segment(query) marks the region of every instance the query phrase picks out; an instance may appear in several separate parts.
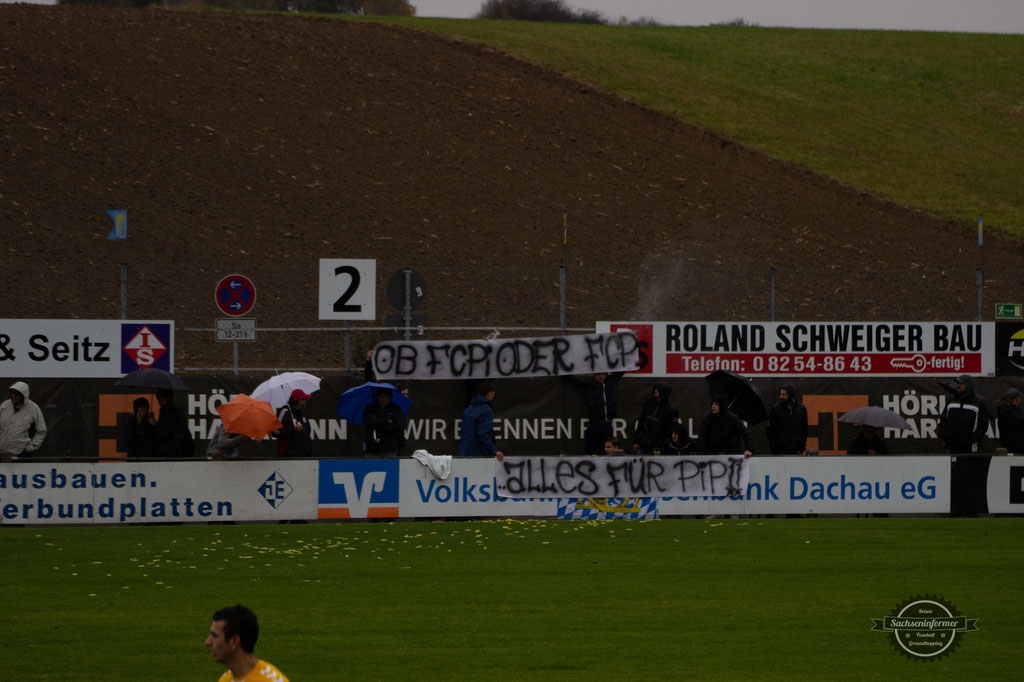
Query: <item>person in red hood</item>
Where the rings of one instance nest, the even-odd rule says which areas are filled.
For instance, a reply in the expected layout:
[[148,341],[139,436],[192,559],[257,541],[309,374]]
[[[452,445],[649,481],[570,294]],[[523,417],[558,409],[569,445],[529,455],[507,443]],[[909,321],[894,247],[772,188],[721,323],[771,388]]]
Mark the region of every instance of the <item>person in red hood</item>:
[[278,415],[283,427],[272,433],[278,441],[278,456],[291,458],[296,457],[313,457],[313,450],[308,418],[304,414],[307,401],[311,396],[300,389],[294,389],[291,393],[287,404]]

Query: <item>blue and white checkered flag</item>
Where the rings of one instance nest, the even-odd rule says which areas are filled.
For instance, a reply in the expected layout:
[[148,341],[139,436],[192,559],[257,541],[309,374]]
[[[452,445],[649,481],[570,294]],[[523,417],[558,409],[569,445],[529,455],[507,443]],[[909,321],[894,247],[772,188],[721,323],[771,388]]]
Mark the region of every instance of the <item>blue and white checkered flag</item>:
[[558,501],[557,518],[564,519],[597,520],[641,520],[658,518],[658,498],[563,498]]

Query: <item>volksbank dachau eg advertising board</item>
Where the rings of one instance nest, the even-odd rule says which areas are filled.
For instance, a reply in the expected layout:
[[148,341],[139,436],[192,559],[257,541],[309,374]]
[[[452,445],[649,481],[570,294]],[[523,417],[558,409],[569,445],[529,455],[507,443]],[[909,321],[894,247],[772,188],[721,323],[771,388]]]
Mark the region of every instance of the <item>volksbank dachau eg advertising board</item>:
[[[100,524],[323,519],[559,516],[568,503],[577,509],[607,503],[602,499],[557,497],[548,490],[515,497],[503,496],[496,461],[488,458],[455,458],[449,475],[440,479],[415,459],[384,459],[65,463],[0,463],[0,524]],[[692,493],[691,477],[685,496],[652,497],[638,481],[620,475],[622,501],[631,509],[639,499],[653,515],[817,513],[948,513],[950,497],[950,457],[939,456],[900,457],[754,457],[746,461],[750,471],[744,491],[733,496]],[[617,466],[640,458],[589,458],[598,466]],[[1006,472],[995,472],[1002,479],[995,486],[1005,492]],[[564,466],[564,458],[551,457],[550,467]],[[645,462],[664,459],[666,469],[673,458],[643,458]]]
[[114,320],[0,319],[0,376],[32,378],[115,378],[136,370],[151,368],[174,371],[174,322],[170,320]]
[[964,374],[991,376],[995,374],[995,323],[971,322],[820,322],[598,322],[595,331],[604,332],[628,329],[635,331],[640,345],[641,367],[635,374],[657,377],[700,377],[716,370],[727,370],[750,377],[821,376],[879,377],[892,376],[953,376]]

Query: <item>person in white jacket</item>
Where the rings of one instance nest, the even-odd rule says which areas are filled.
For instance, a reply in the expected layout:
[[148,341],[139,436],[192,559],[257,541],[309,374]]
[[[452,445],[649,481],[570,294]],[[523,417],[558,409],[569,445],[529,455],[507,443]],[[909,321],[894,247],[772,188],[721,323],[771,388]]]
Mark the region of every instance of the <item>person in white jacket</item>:
[[29,388],[27,384],[19,381],[9,387],[9,399],[0,404],[0,457],[19,456],[37,451],[44,441],[47,431],[43,415],[38,405],[29,399]]

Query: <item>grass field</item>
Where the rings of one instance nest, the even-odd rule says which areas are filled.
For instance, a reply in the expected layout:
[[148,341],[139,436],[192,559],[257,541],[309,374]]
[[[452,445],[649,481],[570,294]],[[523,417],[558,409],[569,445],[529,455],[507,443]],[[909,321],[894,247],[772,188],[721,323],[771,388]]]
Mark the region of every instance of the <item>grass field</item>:
[[372,18],[486,43],[556,69],[786,161],[790,161],[844,183],[938,215],[972,221],[984,214],[986,227],[1024,238],[1024,194],[1020,182],[1024,169],[1024,36],[883,31],[768,29],[755,27],[620,27],[504,21]]
[[[214,680],[222,671],[202,646],[213,610],[226,604],[247,603],[261,616],[262,634],[256,653],[278,665],[292,680],[671,679],[1008,679],[1019,676],[1018,650],[1024,621],[1020,567],[1024,561],[1024,524],[1017,518],[951,519],[693,519],[629,522],[519,521],[66,528],[0,527],[0,564],[2,668],[10,680]],[[889,614],[901,601],[921,593],[942,596],[978,622],[979,631],[965,636],[959,648],[937,662],[911,660],[895,652],[888,634],[871,631],[871,620]]]

